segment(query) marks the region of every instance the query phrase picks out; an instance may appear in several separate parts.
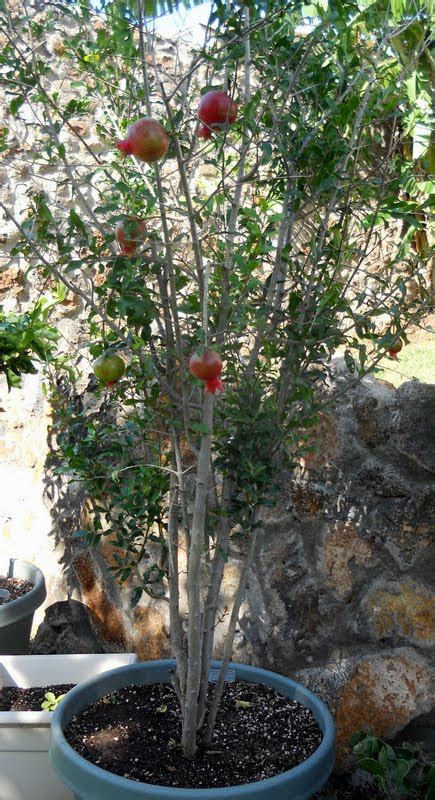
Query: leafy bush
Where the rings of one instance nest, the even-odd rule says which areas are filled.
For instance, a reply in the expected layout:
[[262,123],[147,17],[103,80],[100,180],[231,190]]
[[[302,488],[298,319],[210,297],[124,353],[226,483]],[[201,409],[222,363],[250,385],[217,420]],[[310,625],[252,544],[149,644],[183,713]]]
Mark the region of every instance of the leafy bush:
[[10,314],[5,314],[0,306],[0,372],[6,375],[8,389],[20,387],[23,374],[33,374],[37,372],[35,361],[41,361],[46,362],[53,355],[54,347],[59,337],[57,330],[49,324],[49,317],[53,304],[41,298],[34,306],[32,310],[20,315]]
[[357,766],[375,777],[376,782],[383,791],[387,800],[400,800],[400,798],[418,798],[418,800],[435,800],[435,763],[429,763],[427,758],[418,746],[405,742],[400,746],[394,747],[373,735],[368,733],[357,732],[351,738],[350,743],[356,758]]

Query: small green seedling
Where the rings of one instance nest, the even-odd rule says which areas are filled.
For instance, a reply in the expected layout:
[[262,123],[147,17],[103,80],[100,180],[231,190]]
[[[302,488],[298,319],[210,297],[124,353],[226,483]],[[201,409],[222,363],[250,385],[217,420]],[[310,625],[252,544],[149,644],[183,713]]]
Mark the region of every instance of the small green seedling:
[[370,733],[357,732],[351,737],[350,742],[358,767],[373,775],[378,785],[382,790],[387,800],[400,800],[400,798],[418,798],[418,800],[435,800],[435,763],[430,763],[419,746],[405,742],[399,747],[393,747]]
[[162,704],[162,705],[156,708],[156,713],[163,714],[167,712],[168,711],[168,707],[166,704]]
[[115,704],[117,701],[115,696],[113,695],[109,695],[102,698],[102,703],[107,704]]
[[67,695],[61,694],[57,696],[53,692],[48,692],[44,694],[45,700],[41,704],[41,709],[49,711],[54,712],[59,704],[63,699]]
[[252,707],[253,703],[249,701],[237,700],[236,699],[235,704],[236,709],[246,709]]

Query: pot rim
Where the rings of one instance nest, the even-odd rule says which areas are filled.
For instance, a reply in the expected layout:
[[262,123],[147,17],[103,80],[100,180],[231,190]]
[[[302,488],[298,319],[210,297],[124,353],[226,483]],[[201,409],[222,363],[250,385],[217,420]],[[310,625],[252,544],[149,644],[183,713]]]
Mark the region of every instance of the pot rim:
[[31,614],[43,603],[47,595],[44,575],[40,568],[34,564],[18,558],[10,558],[7,577],[13,578],[21,577],[14,574],[16,566],[23,569],[28,576],[23,578],[33,584],[32,589],[24,595],[0,606],[0,629],[6,625],[10,625]]
[[[230,662],[228,668],[240,674],[240,679],[249,681],[249,676],[264,679],[250,681],[256,683],[265,683],[279,691],[278,684],[284,688],[296,690],[294,698],[303,703],[304,698],[310,700],[310,707],[314,707],[316,718],[322,730],[323,738],[321,743],[314,753],[299,765],[278,775],[259,781],[225,787],[194,788],[172,787],[133,781],[105,770],[93,764],[75,751],[64,737],[63,728],[79,710],[75,709],[68,715],[69,707],[75,704],[76,697],[82,692],[96,683],[96,679],[90,679],[73,688],[54,712],[51,728],[50,753],[52,757],[57,749],[62,759],[73,763],[76,768],[87,775],[106,780],[108,775],[111,789],[130,790],[133,796],[140,797],[139,791],[148,789],[160,798],[170,800],[181,799],[192,800],[192,792],[198,800],[210,798],[229,798],[229,791],[241,798],[255,791],[255,787],[276,788],[282,784],[284,788],[290,774],[296,779],[303,779],[316,765],[321,763],[334,750],[335,728],[332,716],[323,701],[312,692],[295,681],[281,674],[248,665]],[[116,673],[130,676],[136,672],[152,668],[167,671],[177,666],[175,659],[163,659],[147,662],[141,662],[109,671],[102,676],[104,682]],[[74,792],[77,788],[69,784],[64,775],[59,771],[59,776],[69,788]],[[88,700],[81,710],[107,693],[104,686],[104,690],[95,700]],[[220,666],[219,661],[213,660],[210,665],[215,668]],[[53,765],[56,771],[55,757]]]

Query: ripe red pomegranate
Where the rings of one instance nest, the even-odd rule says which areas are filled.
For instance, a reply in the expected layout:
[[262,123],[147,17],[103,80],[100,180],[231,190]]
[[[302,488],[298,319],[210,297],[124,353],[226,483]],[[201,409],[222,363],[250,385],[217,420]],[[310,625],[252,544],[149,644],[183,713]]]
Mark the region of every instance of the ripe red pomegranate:
[[397,338],[392,344],[387,351],[391,358],[397,360],[397,355],[401,350],[403,346],[403,343],[400,338]]
[[105,353],[98,357],[93,364],[93,371],[97,378],[107,385],[108,388],[112,388],[125,372],[125,362],[119,355],[112,353]]
[[217,391],[223,392],[224,388],[223,384],[219,377],[222,370],[222,360],[219,354],[215,351],[208,349],[200,356],[196,352],[190,357],[189,364],[189,368],[192,374],[205,382],[205,390],[213,394]]
[[162,126],[156,121],[150,118],[143,118],[138,120],[129,127],[127,133],[127,138],[116,143],[116,147],[125,154],[133,155],[139,160],[148,163],[155,162],[164,156],[168,149],[170,141],[169,137]]
[[198,136],[205,138],[210,138],[212,130],[227,130],[229,126],[235,122],[237,115],[237,104],[226,93],[213,90],[204,95],[201,99],[198,110],[198,117],[203,124],[198,131]]
[[115,233],[116,239],[121,249],[121,254],[131,257],[133,256],[138,245],[144,240],[146,231],[146,222],[136,217],[131,216],[127,216],[116,224]]
[[220,378],[215,378],[205,382],[205,391],[215,395],[216,391],[220,392],[224,392],[224,385]]
[[197,134],[199,138],[209,139],[212,135],[212,130],[204,125],[201,125],[198,130]]

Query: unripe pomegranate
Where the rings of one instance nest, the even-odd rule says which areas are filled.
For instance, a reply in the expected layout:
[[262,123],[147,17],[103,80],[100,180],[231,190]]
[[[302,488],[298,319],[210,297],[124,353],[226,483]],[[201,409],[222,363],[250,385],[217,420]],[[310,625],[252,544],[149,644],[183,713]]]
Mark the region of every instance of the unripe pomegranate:
[[222,360],[219,354],[215,351],[208,349],[200,356],[196,352],[190,357],[189,364],[189,368],[192,374],[205,382],[205,390],[213,394],[217,391],[223,391],[224,387],[222,382],[219,377],[222,370]]
[[138,120],[129,127],[127,133],[127,138],[116,143],[116,147],[125,154],[133,155],[139,160],[148,163],[155,162],[164,156],[168,149],[170,141],[169,137],[162,126],[156,121],[150,118],[143,118]]
[[105,353],[98,357],[93,364],[93,369],[95,376],[109,387],[107,388],[112,388],[125,372],[125,362],[119,355],[112,353]]
[[387,351],[391,358],[397,360],[397,355],[401,350],[403,346],[403,343],[400,338],[397,338],[392,344]]
[[[198,135],[204,138],[209,138],[213,130],[227,130],[230,125],[233,124],[237,116],[237,105],[226,93],[214,90],[205,94],[201,99],[198,110],[198,116],[203,125],[198,131]],[[209,131],[208,136],[204,131]]]
[[133,256],[138,245],[144,240],[146,231],[146,222],[136,217],[128,216],[116,224],[115,233],[116,239],[121,249],[121,254],[131,257]]

